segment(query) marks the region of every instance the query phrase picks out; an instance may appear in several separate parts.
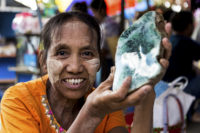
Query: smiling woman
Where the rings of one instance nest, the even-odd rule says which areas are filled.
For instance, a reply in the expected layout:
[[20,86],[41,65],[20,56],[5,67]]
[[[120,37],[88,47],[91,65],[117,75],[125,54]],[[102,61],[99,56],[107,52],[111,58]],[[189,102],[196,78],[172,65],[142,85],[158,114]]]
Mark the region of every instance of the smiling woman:
[[[1,121],[2,127],[0,130],[1,133],[12,132],[22,132],[26,133],[30,131],[36,133],[65,133],[80,133],[84,132],[91,133],[126,133],[128,132],[125,127],[125,122],[123,114],[121,110],[129,106],[135,106],[134,133],[147,133],[151,132],[152,126],[152,109],[155,96],[152,85],[146,85],[131,94],[127,95],[131,82],[131,78],[127,77],[117,91],[113,92],[110,88],[112,87],[114,74],[114,67],[110,75],[110,76],[95,89],[93,86],[95,80],[96,74],[100,67],[101,61],[100,46],[101,36],[99,25],[93,17],[79,12],[60,13],[59,14],[50,19],[43,29],[41,39],[44,45],[44,49],[39,53],[39,60],[42,70],[45,75],[38,79],[24,83],[20,83],[6,90],[1,103]],[[169,52],[170,43],[165,42],[167,52]],[[162,59],[166,62],[168,60]]]

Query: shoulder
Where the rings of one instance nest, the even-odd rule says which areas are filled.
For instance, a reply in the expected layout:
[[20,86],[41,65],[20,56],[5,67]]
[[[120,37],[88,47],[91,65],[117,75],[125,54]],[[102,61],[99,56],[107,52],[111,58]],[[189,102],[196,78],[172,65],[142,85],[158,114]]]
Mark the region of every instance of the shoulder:
[[191,39],[191,38],[180,35],[172,35],[170,38],[170,40],[172,43],[173,48],[178,47],[185,48],[189,48],[190,49],[194,48],[199,50],[200,48],[200,44],[196,41]]
[[[0,131],[1,133],[1,130],[9,132],[15,132],[13,131],[20,132],[30,132],[30,128],[33,132],[37,132],[40,130],[44,130],[44,132],[48,132],[45,130],[48,130],[49,124],[48,117],[46,117],[45,113],[45,109],[41,101],[43,93],[44,95],[45,89],[45,80],[43,77],[38,79],[27,82],[21,83],[19,83],[7,89],[2,99],[1,104],[1,121],[3,121],[2,128]],[[43,127],[41,128],[38,127]]]
[[2,100],[1,101],[1,115],[5,121],[10,122],[14,121],[13,120],[24,123],[32,122],[32,124],[37,121],[38,122],[42,121],[43,118],[44,120],[44,113],[43,113],[45,110],[43,106],[41,101],[42,97],[45,93],[45,84],[42,82],[44,82],[42,78],[41,78],[27,82],[21,83],[19,83],[7,89],[3,96]]
[[19,103],[23,103],[23,104],[28,106],[35,102],[40,100],[41,96],[46,94],[45,88],[46,88],[45,86],[47,78],[42,77],[31,81],[19,83],[15,84],[17,85],[12,86],[6,90],[4,94],[2,99],[1,104],[2,107],[8,103],[13,104]]
[[26,82],[17,83],[16,85],[12,86],[6,90],[3,97],[9,97],[7,96],[12,97],[12,96],[15,97],[22,97],[20,98],[26,97],[31,94],[31,95],[35,96],[36,95],[41,95],[43,94],[46,87],[45,88],[46,84],[46,79],[45,79],[42,77],[40,78]]

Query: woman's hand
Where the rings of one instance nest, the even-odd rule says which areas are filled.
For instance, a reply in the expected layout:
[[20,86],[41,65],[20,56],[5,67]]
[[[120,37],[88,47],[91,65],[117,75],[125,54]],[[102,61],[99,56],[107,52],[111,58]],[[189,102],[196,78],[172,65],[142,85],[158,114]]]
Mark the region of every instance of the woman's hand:
[[115,68],[113,67],[109,76],[105,81],[101,83],[99,87],[93,92],[89,95],[87,99],[86,104],[90,109],[90,114],[96,117],[103,117],[107,114],[118,110],[125,109],[125,108],[130,106],[134,106],[140,103],[145,97],[152,89],[154,87],[148,85],[142,87],[133,93],[129,94],[128,93],[129,88],[131,84],[131,77],[127,77],[124,81],[121,87],[116,91],[113,91],[109,89],[111,88],[113,83],[114,75]]

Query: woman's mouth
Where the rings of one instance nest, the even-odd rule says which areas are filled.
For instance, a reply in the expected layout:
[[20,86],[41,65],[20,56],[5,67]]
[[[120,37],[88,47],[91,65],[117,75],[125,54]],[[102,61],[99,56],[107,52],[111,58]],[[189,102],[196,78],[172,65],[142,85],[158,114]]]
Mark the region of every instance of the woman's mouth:
[[67,88],[76,89],[80,88],[84,83],[85,79],[81,78],[65,78],[67,79],[63,79],[63,81],[65,85]]

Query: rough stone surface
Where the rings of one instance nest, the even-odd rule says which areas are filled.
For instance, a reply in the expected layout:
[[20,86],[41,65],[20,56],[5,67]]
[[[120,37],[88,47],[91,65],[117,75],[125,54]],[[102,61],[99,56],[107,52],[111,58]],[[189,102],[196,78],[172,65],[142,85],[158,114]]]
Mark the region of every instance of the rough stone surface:
[[164,21],[163,17],[159,14],[153,11],[149,12],[145,13],[141,18],[134,22],[135,23],[122,33],[118,41],[118,44],[115,59],[115,64],[116,68],[113,86],[113,90],[115,90],[119,89],[122,84],[124,80],[127,76],[132,76],[132,83],[130,88],[129,91],[130,92],[138,88],[147,83],[151,82],[155,83],[162,78],[164,71],[158,60],[162,57],[163,57],[164,51],[164,49],[161,42],[163,37],[167,35],[164,29]]

